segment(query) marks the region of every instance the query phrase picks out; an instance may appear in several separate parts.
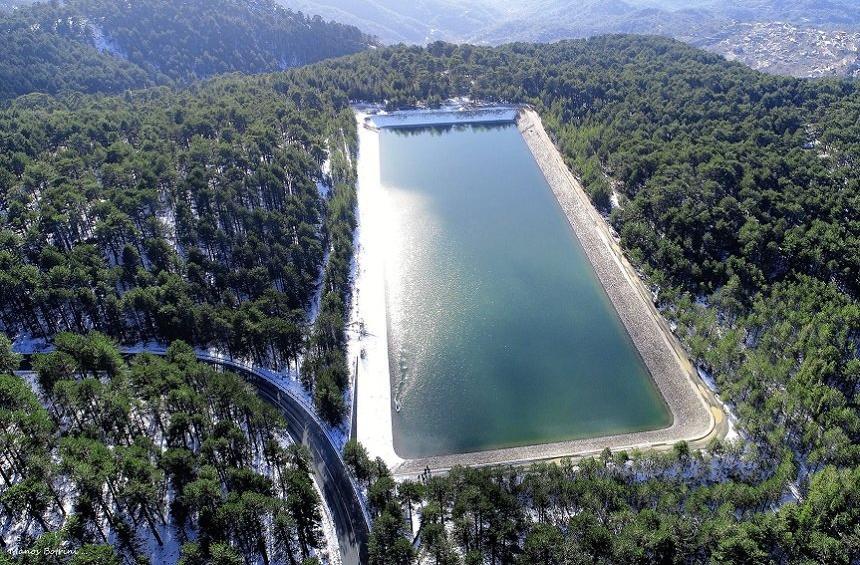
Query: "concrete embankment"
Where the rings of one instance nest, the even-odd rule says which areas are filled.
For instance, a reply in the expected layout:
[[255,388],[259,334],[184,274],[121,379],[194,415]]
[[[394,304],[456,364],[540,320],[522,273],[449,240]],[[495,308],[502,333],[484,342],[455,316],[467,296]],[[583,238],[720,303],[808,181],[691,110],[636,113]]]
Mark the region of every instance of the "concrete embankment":
[[642,358],[673,417],[672,425],[662,429],[546,444],[404,461],[393,470],[400,476],[411,476],[428,467],[432,470],[443,471],[457,465],[525,464],[533,461],[597,455],[607,446],[613,450],[632,449],[669,449],[676,441],[685,440],[695,447],[703,447],[714,437],[724,437],[728,429],[726,417],[718,402],[697,376],[686,354],[651,301],[651,295],[624,256],[604,220],[591,204],[581,185],[566,166],[559,152],[545,131],[538,115],[530,109],[522,109],[517,118],[517,124],[527,144],[591,263],[596,274]]
[[710,392],[699,379],[685,352],[653,304],[650,291],[646,288],[614,239],[605,220],[592,205],[579,180],[575,178],[564,162],[562,157],[544,129],[537,113],[525,108],[518,118],[518,126],[527,144],[588,257],[601,283],[620,317],[673,415],[673,424],[663,430],[639,434],[628,434],[619,438],[650,443],[681,440],[696,441],[714,434],[717,423],[713,410],[721,410]]

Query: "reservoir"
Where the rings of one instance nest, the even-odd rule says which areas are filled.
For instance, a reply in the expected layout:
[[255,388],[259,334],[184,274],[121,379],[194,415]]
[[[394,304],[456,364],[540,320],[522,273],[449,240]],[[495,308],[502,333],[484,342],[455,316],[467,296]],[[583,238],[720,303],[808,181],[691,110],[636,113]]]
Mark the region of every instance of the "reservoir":
[[384,203],[383,253],[394,449],[400,458],[413,459],[665,428],[673,423],[671,415],[517,127],[514,123],[379,129],[379,175]]

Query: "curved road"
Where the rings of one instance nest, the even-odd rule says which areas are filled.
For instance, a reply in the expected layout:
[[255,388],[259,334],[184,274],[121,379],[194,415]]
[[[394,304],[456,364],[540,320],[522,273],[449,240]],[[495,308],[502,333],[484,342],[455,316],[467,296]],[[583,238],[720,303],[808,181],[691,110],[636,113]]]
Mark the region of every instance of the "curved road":
[[307,409],[268,380],[248,371],[231,366],[230,369],[244,374],[246,379],[256,387],[260,396],[279,410],[287,421],[288,431],[295,441],[306,445],[312,453],[315,478],[332,516],[337,533],[342,560],[345,565],[359,565],[367,562],[367,544],[369,529],[361,504],[339,453],[315,419],[308,413]]
[[[312,454],[314,477],[332,517],[337,535],[343,565],[361,565],[368,562],[367,545],[370,527],[370,519],[338,450],[306,401],[297,394],[280,384],[265,372],[233,360],[209,355],[196,351],[198,361],[220,366],[240,374],[257,389],[259,396],[279,410],[287,422],[287,430],[292,439],[307,446]],[[134,354],[144,352],[163,356],[167,350],[157,347],[120,347],[122,354]],[[33,351],[22,351],[25,356]]]
[[[358,493],[338,450],[307,403],[288,389],[280,385],[264,372],[232,360],[208,355],[197,352],[198,361],[218,365],[240,374],[256,388],[260,396],[279,410],[287,422],[287,431],[294,441],[306,445],[312,454],[315,479],[323,495],[324,501],[332,516],[338,539],[343,565],[360,565],[368,562],[367,545],[370,526],[368,517]],[[151,353],[162,354],[162,351],[146,349]]]

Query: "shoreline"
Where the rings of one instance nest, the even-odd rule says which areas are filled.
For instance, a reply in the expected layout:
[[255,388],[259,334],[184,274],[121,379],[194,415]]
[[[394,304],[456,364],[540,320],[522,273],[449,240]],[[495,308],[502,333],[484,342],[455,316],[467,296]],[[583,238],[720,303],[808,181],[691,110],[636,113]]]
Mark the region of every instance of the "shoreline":
[[[563,158],[545,130],[538,114],[530,108],[523,108],[517,119],[517,126],[577,238],[581,243],[598,278],[635,345],[673,416],[673,424],[668,427],[638,434],[666,433],[677,432],[672,440],[693,442],[712,437],[720,423],[714,411],[722,412],[722,405],[701,379],[683,347],[653,303],[652,294],[626,257],[615,239],[607,222],[594,207],[581,184],[564,162]],[[630,437],[635,434],[623,434],[615,437]]]
[[405,463],[393,449],[393,427],[384,268],[384,257],[386,214],[384,197],[380,180],[379,133],[364,127],[365,119],[369,114],[356,110],[358,127],[359,147],[357,193],[357,218],[354,286],[349,325],[348,358],[354,384],[354,426],[350,434],[364,446],[372,457],[381,457],[392,470]]
[[[384,243],[385,202],[380,198],[378,133],[364,127],[366,114],[358,112],[360,152],[364,152],[359,161],[359,260],[352,323],[362,322],[369,335],[350,340],[350,359],[358,359],[358,379],[362,379],[357,396],[357,437],[373,456],[381,456],[397,478],[413,478],[427,467],[436,472],[444,472],[457,465],[522,465],[537,461],[594,456],[607,447],[615,451],[639,449],[669,449],[678,441],[685,440],[693,447],[704,447],[713,437],[724,438],[728,430],[728,420],[717,399],[698,377],[684,350],[652,303],[650,294],[612,237],[607,224],[594,207],[545,131],[535,111],[520,107],[515,123],[588,258],[594,271],[640,355],[672,416],[672,424],[660,429],[526,446],[404,460],[394,453],[383,258],[380,250]],[[364,359],[359,356],[363,348],[367,353]]]

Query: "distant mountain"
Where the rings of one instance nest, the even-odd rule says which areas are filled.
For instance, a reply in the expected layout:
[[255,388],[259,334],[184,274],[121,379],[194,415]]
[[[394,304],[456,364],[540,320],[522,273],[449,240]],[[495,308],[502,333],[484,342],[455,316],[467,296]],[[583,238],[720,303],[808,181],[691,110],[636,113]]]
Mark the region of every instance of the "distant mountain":
[[853,28],[860,27],[860,6],[856,0],[712,0],[708,8],[716,17],[745,22],[761,22],[770,21],[791,23],[797,25],[802,25],[831,28]]
[[490,0],[417,0],[413,1],[393,0],[278,0],[288,8],[318,14],[326,18],[351,24],[377,36],[387,43],[427,43],[435,40],[462,41],[473,37],[475,31],[507,18],[515,12],[505,7],[503,2],[495,3]]
[[656,7],[639,6],[620,0],[530,0],[529,10],[520,13],[517,17],[479,31],[474,38],[480,42],[496,44],[514,41],[555,41],[560,39],[586,37],[609,33],[632,33],[674,36],[683,31],[713,25],[712,16],[706,11],[696,10],[667,11]]
[[138,0],[126,3],[119,0],[67,0],[61,3],[39,4],[18,8],[0,17],[0,98],[8,98],[34,91],[52,93],[68,90],[91,92],[116,92],[127,88],[174,82],[183,82],[220,73],[237,71],[251,73],[274,71],[360,51],[373,43],[373,39],[356,28],[293,12],[268,0]]
[[388,43],[407,42],[420,44],[435,40],[484,44],[497,44],[519,41],[547,42],[612,33],[654,34],[673,37],[743,62],[757,69],[798,76],[851,76],[860,66],[860,55],[853,49],[852,33],[860,30],[860,11],[855,0],[520,0],[516,2],[497,0],[419,0],[413,3],[394,0],[278,0],[287,6],[321,14],[371,31]]
[[15,8],[20,6],[30,4],[31,2],[27,0],[0,0],[0,10],[7,11]]
[[860,12],[856,0],[624,0],[632,7],[646,7],[655,8],[668,12],[676,12],[688,10],[699,10],[716,19],[749,23],[756,22],[778,22],[821,27],[838,27],[842,28],[860,26]]
[[789,23],[775,22],[751,22],[747,23],[734,23],[723,26],[711,34],[687,38],[690,43],[720,54],[731,60],[738,60],[756,69],[776,74],[789,75],[807,78],[834,76],[845,77],[860,77],[860,31],[850,31],[800,26]]

